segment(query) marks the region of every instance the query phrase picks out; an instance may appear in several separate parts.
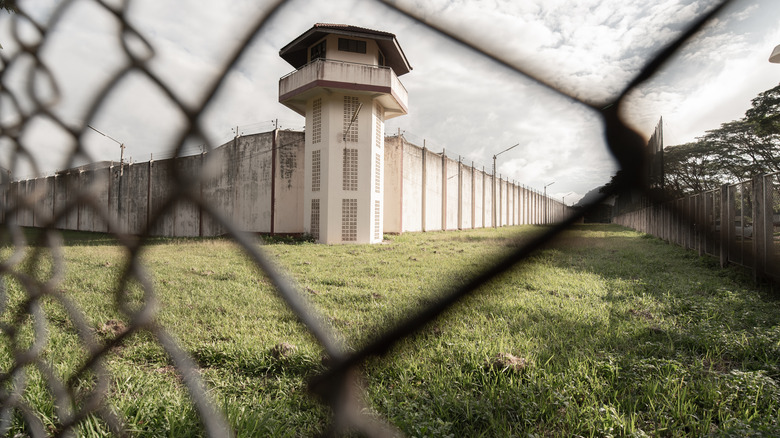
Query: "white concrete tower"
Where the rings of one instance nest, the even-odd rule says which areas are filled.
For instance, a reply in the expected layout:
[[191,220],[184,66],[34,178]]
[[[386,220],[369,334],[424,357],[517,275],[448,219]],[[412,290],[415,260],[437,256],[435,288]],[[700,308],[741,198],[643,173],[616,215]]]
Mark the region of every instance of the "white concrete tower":
[[384,144],[384,121],[407,113],[408,95],[398,77],[410,71],[411,67],[393,34],[348,25],[316,24],[280,50],[280,56],[298,70],[281,78],[279,84],[279,102],[306,117],[304,201],[304,231],[311,234],[321,243],[376,243],[382,241],[383,224]]

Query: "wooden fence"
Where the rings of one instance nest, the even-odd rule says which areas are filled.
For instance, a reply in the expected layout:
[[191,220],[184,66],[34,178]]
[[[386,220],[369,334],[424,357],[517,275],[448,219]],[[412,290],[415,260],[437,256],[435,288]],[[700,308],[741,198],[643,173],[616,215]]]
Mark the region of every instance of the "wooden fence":
[[700,256],[706,254],[719,258],[721,267],[731,263],[752,269],[755,278],[771,278],[780,281],[780,173],[774,173],[731,185],[723,185],[720,189],[692,195],[666,203],[653,205],[616,216],[614,222],[699,252]]

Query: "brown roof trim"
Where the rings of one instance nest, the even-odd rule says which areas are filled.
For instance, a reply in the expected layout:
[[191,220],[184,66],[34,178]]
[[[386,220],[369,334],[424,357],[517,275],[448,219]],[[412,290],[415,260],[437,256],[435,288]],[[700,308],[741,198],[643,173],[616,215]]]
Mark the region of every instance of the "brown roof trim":
[[312,28],[321,29],[330,29],[366,33],[393,38],[395,38],[394,34],[388,32],[344,24],[317,23]]

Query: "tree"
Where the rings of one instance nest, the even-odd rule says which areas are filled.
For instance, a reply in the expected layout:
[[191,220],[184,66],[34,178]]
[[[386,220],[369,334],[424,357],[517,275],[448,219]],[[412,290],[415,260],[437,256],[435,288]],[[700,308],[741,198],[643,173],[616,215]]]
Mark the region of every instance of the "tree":
[[[15,3],[15,0],[0,0],[0,9],[5,10],[10,13],[15,12],[13,13],[18,12],[18,9]],[[3,49],[2,45],[0,45],[0,49]]]
[[666,148],[664,152],[665,180],[668,195],[677,196],[714,189],[725,183],[733,183],[751,178],[757,175],[780,172],[780,85],[761,93],[751,101],[751,108],[746,111],[744,118],[723,124],[718,128],[706,132],[704,136],[696,138],[694,142]]
[[770,137],[776,142],[780,134],[780,85],[771,89],[760,93],[757,97],[752,100],[752,107],[746,111],[746,117],[754,126],[758,135],[766,137]]
[[718,155],[714,150],[711,143],[699,141],[667,148],[664,153],[665,167],[665,180],[666,196],[673,198],[679,197],[689,193],[695,193],[715,189],[720,185],[724,176],[720,167]]
[[729,175],[731,180],[726,182],[734,182],[750,178],[756,175],[780,171],[780,142],[775,135],[768,134],[760,126],[760,122],[746,118],[741,120],[724,123],[719,129],[707,132],[702,139],[705,142],[709,142],[721,161],[721,166],[725,174]]
[[14,0],[0,0],[0,9],[2,9],[8,11],[9,13],[14,12],[18,12],[18,9],[16,5],[16,1]]

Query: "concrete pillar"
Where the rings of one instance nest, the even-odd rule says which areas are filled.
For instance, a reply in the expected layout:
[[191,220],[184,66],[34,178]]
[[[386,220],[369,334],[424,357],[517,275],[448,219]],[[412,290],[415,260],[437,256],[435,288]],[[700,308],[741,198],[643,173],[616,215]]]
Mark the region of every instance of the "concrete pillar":
[[442,179],[442,187],[441,191],[442,195],[442,200],[441,204],[442,208],[441,227],[442,231],[447,230],[447,189],[448,181],[446,157],[445,151],[443,148],[441,155]]
[[421,229],[424,233],[426,230],[426,211],[427,205],[426,201],[427,183],[427,176],[426,165],[427,155],[425,146],[423,146],[422,155],[422,194],[421,201],[422,199],[421,218],[422,222],[421,225]]

